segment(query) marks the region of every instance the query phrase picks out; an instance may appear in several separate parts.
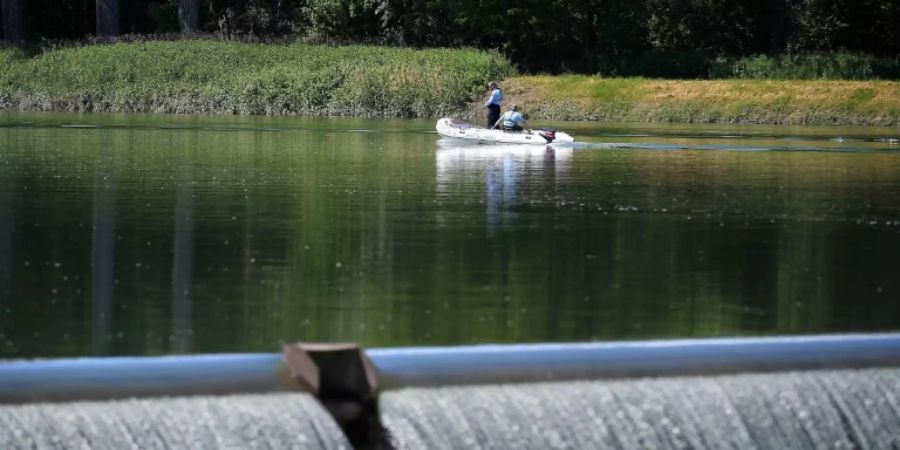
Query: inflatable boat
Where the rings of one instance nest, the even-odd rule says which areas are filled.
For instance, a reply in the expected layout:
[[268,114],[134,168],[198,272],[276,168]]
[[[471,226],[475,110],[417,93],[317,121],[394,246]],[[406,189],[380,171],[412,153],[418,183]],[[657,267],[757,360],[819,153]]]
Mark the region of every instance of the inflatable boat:
[[503,144],[527,144],[542,145],[574,142],[574,138],[565,132],[549,129],[543,129],[516,131],[508,131],[479,127],[461,120],[453,118],[442,118],[437,121],[436,129],[439,134],[445,137],[459,139],[486,144],[498,143]]

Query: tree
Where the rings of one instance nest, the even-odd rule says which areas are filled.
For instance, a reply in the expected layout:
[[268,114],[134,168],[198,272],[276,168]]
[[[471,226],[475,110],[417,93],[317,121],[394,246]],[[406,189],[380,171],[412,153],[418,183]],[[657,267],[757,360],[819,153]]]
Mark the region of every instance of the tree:
[[736,0],[649,0],[648,35],[650,42],[655,49],[665,52],[697,52],[712,55],[736,55],[753,54],[759,50],[752,46],[757,40],[756,34],[760,32],[756,28],[759,19],[753,15],[766,13],[753,7],[754,3]]
[[6,41],[12,44],[22,44],[25,40],[25,23],[24,4],[23,0],[2,0],[2,4],[3,34]]
[[193,33],[198,31],[199,0],[179,0],[178,5],[178,17],[180,28],[183,33]]
[[794,0],[788,1],[794,28],[788,50],[799,52],[810,51],[828,51],[837,50],[839,34],[846,31],[848,25],[846,21],[845,3],[827,0]]
[[118,0],[96,0],[96,30],[98,35],[103,36],[115,36],[120,33],[119,14],[119,4]]

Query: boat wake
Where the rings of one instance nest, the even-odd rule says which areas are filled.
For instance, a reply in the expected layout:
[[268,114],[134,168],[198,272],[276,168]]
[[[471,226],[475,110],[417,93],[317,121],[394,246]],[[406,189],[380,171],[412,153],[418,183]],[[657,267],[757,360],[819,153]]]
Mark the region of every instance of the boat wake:
[[783,145],[772,146],[721,144],[707,144],[703,145],[639,142],[576,142],[565,145],[576,150],[612,150],[625,149],[659,151],[735,151],[758,152],[772,151],[779,152],[851,152],[858,153],[882,151],[896,151],[891,148],[880,148],[868,146],[851,146]]

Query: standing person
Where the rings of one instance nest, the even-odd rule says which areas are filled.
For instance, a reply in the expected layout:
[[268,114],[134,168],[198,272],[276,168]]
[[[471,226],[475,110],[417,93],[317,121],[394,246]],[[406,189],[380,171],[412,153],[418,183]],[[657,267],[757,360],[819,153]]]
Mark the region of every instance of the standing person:
[[500,114],[502,99],[502,91],[494,81],[490,81],[488,85],[488,89],[491,90],[491,94],[485,105],[487,109],[487,127],[490,128],[494,125],[499,118]]
[[527,122],[524,117],[519,111],[519,108],[517,104],[513,104],[512,109],[504,113],[491,127],[492,128],[499,126],[504,130],[509,131],[522,131],[527,124]]

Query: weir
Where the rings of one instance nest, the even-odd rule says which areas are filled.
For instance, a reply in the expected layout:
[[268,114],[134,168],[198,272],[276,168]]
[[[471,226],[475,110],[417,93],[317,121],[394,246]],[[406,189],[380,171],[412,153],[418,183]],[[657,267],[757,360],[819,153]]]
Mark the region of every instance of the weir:
[[812,448],[822,446],[884,448],[900,445],[900,334],[875,334],[570,344],[499,345],[437,348],[359,349],[352,346],[285,346],[283,354],[214,355],[136,358],[96,358],[0,363],[0,414],[0,448],[75,448],[88,441],[96,448],[117,448],[117,442],[133,442],[140,448],[179,446],[178,439],[196,439],[189,447],[292,447],[283,437],[296,435],[299,448],[393,447],[402,448],[649,448]]
[[660,378],[633,380],[559,382],[457,387],[413,388],[383,394],[380,400],[381,418],[396,448],[459,449],[585,449],[590,448],[721,449],[897,448],[900,441],[900,369],[866,369],[860,370],[792,372],[769,374]]
[[292,449],[349,449],[350,445],[340,428],[311,395],[256,394],[213,397],[206,396],[118,400],[102,402],[77,402],[61,404],[0,405],[0,448],[7,449],[83,448],[116,450],[132,448],[145,449],[178,448],[182,449],[249,448]]

